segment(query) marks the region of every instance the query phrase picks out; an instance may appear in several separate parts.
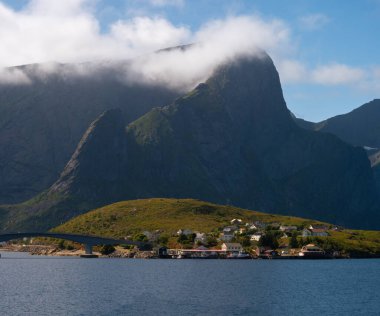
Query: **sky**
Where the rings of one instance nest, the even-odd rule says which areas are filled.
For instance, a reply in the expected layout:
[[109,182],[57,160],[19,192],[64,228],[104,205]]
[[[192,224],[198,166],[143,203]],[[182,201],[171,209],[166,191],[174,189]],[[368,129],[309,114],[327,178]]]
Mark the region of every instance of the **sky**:
[[[296,116],[313,121],[320,121],[329,117],[347,112],[380,96],[380,0],[290,0],[284,1],[272,0],[66,0],[0,0],[0,68],[23,64],[51,62],[81,62],[86,61],[131,58],[142,56],[161,48],[191,43],[204,43],[202,49],[195,50],[186,55],[171,55],[159,60],[146,59],[138,65],[140,77],[151,80],[165,76],[165,80],[174,87],[184,86],[189,82],[200,81],[220,62],[240,54],[254,53],[256,47],[262,48],[270,54],[279,72],[285,99],[289,108]],[[24,83],[28,80],[23,73],[0,70],[0,81]]]

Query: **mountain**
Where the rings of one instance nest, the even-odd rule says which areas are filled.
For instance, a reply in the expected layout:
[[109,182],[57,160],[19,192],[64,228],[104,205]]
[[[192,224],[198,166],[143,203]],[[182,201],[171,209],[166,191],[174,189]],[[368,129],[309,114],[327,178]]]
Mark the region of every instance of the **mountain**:
[[28,228],[47,229],[89,209],[120,200],[153,197],[195,198],[220,203],[227,203],[255,210],[313,218],[351,227],[370,228],[379,228],[379,203],[369,162],[363,149],[353,147],[331,135],[302,129],[295,124],[284,101],[278,74],[269,55],[245,58],[221,65],[207,81],[169,105],[153,109],[124,128],[118,110],[107,111],[91,124],[59,179],[43,194],[21,207],[3,209],[3,230],[18,230]]
[[346,114],[336,116],[320,122],[316,123],[309,122],[295,117],[296,124],[302,128],[333,134],[350,144],[365,148],[371,164],[379,196],[380,196],[380,99],[374,99],[373,101],[369,102]]
[[147,112],[153,107],[169,103],[180,94],[166,87],[139,83],[129,84],[122,80],[120,72],[111,72],[112,69],[95,64],[81,66],[89,68],[82,73],[78,73],[80,65],[61,64],[53,65],[54,69],[49,70],[49,65],[40,65],[36,64],[11,68],[7,71],[17,73],[21,72],[27,76],[30,81],[17,84],[4,82],[0,84],[0,204],[21,202],[30,198],[51,186],[58,177],[73,153],[77,145],[90,123],[106,110],[117,107],[121,109],[121,114],[124,124],[129,123]]
[[298,125],[304,128],[333,134],[345,141],[355,146],[361,146],[370,149],[380,149],[380,99],[375,99],[346,114],[336,116],[320,122],[316,123],[309,122],[301,119],[295,119]]

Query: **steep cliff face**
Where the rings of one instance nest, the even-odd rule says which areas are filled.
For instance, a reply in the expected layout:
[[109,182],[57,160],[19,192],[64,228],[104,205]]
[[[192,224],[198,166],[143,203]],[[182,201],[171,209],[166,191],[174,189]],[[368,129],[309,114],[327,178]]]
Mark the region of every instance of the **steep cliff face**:
[[118,76],[104,71],[98,71],[93,75],[86,74],[74,75],[69,73],[71,65],[58,65],[54,72],[41,72],[41,65],[32,65],[21,67],[31,79],[29,84],[0,84],[0,204],[21,202],[34,196],[54,183],[74,151],[83,134],[91,122],[107,109],[120,108],[125,125],[147,112],[154,106],[158,106],[169,103],[177,97],[178,93],[165,88],[148,85],[138,84],[129,85],[122,82]]
[[374,227],[370,220],[366,222],[361,214],[370,213],[378,218],[377,201],[372,174],[364,150],[350,146],[333,136],[303,130],[294,124],[283,98],[277,73],[269,57],[241,61],[221,67],[212,78],[188,95],[178,100],[170,106],[152,111],[128,126],[129,147],[128,173],[135,184],[128,189],[128,198],[152,196],[188,196],[220,202],[229,202],[233,204],[259,210],[307,216],[350,226]]
[[[353,227],[378,228],[379,219],[378,202],[370,166],[364,150],[352,147],[334,136],[302,129],[295,124],[285,104],[277,72],[270,58],[266,54],[252,58],[243,58],[219,67],[210,79],[170,105],[152,110],[137,120],[129,124],[125,131],[116,111],[107,112],[91,125],[79,144],[75,153],[58,180],[29,210],[39,208],[38,213],[45,228],[52,227],[66,219],[93,207],[119,200],[152,197],[188,197],[223,203],[227,203],[256,210],[309,217]],[[7,226],[8,230],[25,225],[13,223]],[[57,196],[60,203],[49,204]],[[28,216],[34,216],[35,211],[31,211]],[[22,223],[28,223],[27,216]]]

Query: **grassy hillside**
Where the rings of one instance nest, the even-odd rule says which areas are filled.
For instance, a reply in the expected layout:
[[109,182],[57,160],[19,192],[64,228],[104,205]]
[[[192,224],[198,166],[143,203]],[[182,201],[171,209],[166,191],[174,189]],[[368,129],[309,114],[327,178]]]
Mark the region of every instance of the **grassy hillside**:
[[160,230],[168,234],[173,234],[181,228],[191,229],[195,231],[206,232],[210,232],[214,230],[230,224],[231,219],[235,218],[239,218],[245,221],[277,222],[281,224],[303,226],[322,222],[294,217],[267,214],[243,209],[231,206],[223,206],[197,200],[189,199],[155,199],[146,199],[120,202],[100,208],[79,216],[54,229],[54,231],[90,234],[112,237],[121,237],[140,232],[145,230],[148,231]]
[[[155,198],[120,202],[100,208],[79,216],[53,229],[54,231],[96,235],[110,237],[120,238],[142,232],[159,230],[163,234],[174,236],[178,230],[184,228],[206,233],[215,232],[230,224],[231,219],[236,218],[242,219],[243,223],[248,222],[260,221],[266,223],[277,223],[285,225],[295,225],[300,229],[311,225],[322,224],[332,228],[332,225],[313,220],[295,217],[267,214],[243,209],[231,206],[224,206],[191,199],[173,199]],[[301,243],[315,242],[326,250],[337,250],[352,257],[380,257],[380,231],[365,231],[344,229],[339,231],[329,230],[330,237],[318,237],[298,238]],[[289,242],[290,238],[280,240],[280,244],[285,244]],[[175,237],[171,237],[172,245],[176,248]]]

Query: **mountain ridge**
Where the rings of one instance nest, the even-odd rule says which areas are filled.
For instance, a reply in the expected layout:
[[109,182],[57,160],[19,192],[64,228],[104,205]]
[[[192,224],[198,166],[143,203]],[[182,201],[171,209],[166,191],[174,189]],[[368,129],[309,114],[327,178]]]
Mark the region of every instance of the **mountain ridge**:
[[[120,200],[153,197],[194,198],[222,203],[231,203],[238,206],[262,211],[314,218],[346,226],[376,227],[375,218],[379,218],[378,201],[372,173],[364,150],[351,146],[331,135],[302,129],[295,124],[283,98],[279,76],[269,55],[244,58],[220,66],[208,80],[167,106],[153,109],[128,125],[126,129],[121,128],[117,115],[105,114],[89,128],[77,150],[60,177],[38,202],[29,206],[29,216],[38,216],[41,222],[39,227],[47,229],[62,221],[96,207]],[[98,125],[105,118],[110,118],[99,138],[94,136]],[[25,227],[29,219],[27,215],[22,222],[7,225],[8,229]],[[109,146],[105,134],[117,140],[117,147]],[[92,153],[101,152],[101,157],[95,165]]]

